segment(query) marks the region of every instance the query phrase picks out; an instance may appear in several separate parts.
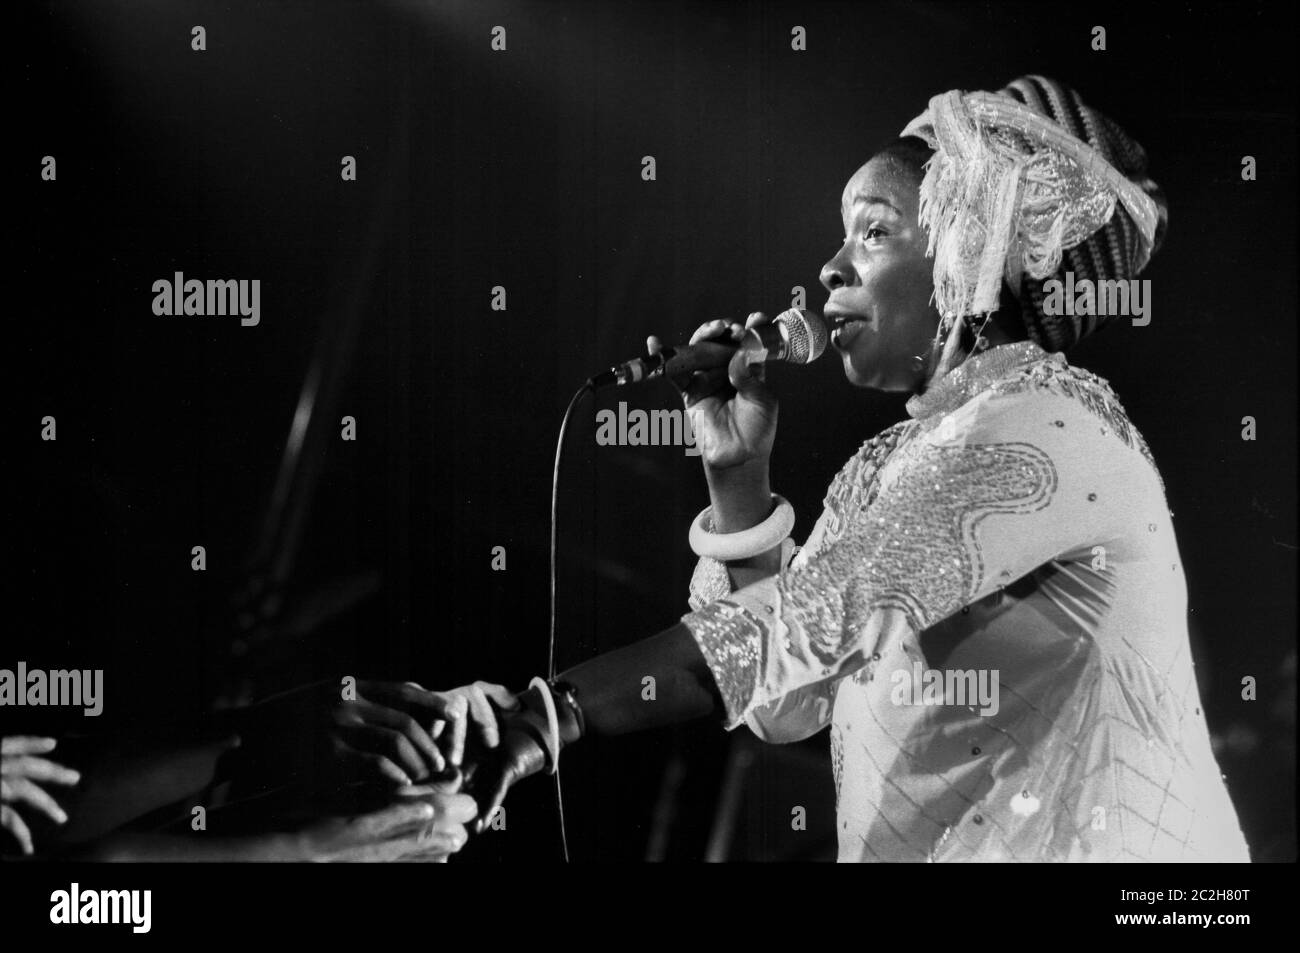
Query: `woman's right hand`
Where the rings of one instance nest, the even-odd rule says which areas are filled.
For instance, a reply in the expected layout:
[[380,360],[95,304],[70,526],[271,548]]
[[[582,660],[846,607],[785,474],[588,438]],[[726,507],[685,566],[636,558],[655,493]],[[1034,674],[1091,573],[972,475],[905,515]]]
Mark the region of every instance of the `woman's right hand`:
[[[696,330],[688,343],[697,347],[704,359],[704,369],[671,378],[681,392],[705,469],[722,471],[746,465],[767,466],[775,436],[779,401],[765,384],[764,363],[749,364],[744,351],[736,348],[749,328],[768,323],[771,319],[762,312],[753,312],[744,325],[718,320],[705,323]],[[663,344],[653,335],[646,344],[651,355],[658,353]]]

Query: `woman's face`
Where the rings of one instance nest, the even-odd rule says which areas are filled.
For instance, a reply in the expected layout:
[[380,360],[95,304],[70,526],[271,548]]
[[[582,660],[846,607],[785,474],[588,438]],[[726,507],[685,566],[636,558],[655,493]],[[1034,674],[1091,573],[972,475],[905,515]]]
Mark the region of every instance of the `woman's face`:
[[914,391],[922,382],[922,369],[913,357],[928,353],[940,317],[930,302],[933,285],[932,261],[926,257],[927,235],[918,223],[919,175],[895,157],[877,156],[861,167],[847,183],[841,200],[845,239],[837,254],[824,265],[819,279],[831,294],[823,312],[832,331],[831,343],[841,356],[847,378],[855,385],[886,391]]

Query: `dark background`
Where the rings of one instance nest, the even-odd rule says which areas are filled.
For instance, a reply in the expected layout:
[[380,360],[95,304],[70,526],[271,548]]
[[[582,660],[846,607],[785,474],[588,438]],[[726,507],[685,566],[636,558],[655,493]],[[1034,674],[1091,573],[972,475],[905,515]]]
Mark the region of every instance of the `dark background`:
[[[26,4],[11,33],[9,170],[14,243],[4,425],[21,480],[5,507],[14,552],[2,666],[106,668],[106,723],[184,720],[219,702],[338,672],[414,679],[439,688],[481,677],[519,687],[547,664],[550,474],[561,411],[585,376],[638,353],[648,332],[682,340],[703,320],[785,309],[797,284],[820,309],[819,268],[840,243],[839,194],[851,173],[944,89],[997,89],[1019,74],[1039,71],[1073,85],[1144,144],[1171,203],[1169,239],[1152,264],[1153,322],[1146,328],[1115,326],[1069,355],[1111,381],[1151,445],[1167,485],[1188,579],[1198,672],[1221,763],[1257,860],[1294,859],[1296,143],[1293,34],[1281,12],[1260,4],[1182,6],[851,3],[98,3]],[[687,610],[687,522],[708,500],[698,460],[673,447],[596,447],[593,404],[583,403],[570,430],[560,492],[559,668],[663,629]],[[702,858],[724,772],[737,738],[703,724],[576,748],[566,759],[566,810],[574,859]],[[835,360],[771,374],[784,402],[772,484],[796,505],[800,538],[816,519],[828,481],[863,440],[903,415],[902,398],[851,389]],[[830,774],[822,739],[752,752],[732,857],[833,857]],[[244,329],[234,317],[154,317],[152,282],[180,270],[188,277],[262,279],[262,324]],[[549,786],[536,780],[513,794],[507,824],[464,852],[469,861],[554,857],[558,842]],[[302,534],[268,531],[269,502],[312,354],[333,353],[296,484]],[[601,396],[595,407],[676,408],[676,394],[664,382]],[[270,555],[284,566],[284,584],[257,589]],[[789,831],[794,804],[809,808],[809,832]],[[339,440],[341,415],[357,418],[358,441]],[[58,181],[40,181],[41,156],[57,157]],[[341,156],[357,157],[358,181],[340,181]],[[39,420],[56,416],[58,442],[39,440]],[[190,571],[190,548],[207,547],[208,571]],[[641,156],[656,156],[658,181],[641,181]],[[807,28],[808,51],[790,51],[792,26]],[[1257,157],[1258,181],[1241,181],[1242,156]],[[1092,26],[1106,26],[1108,50],[1090,50]],[[491,547],[507,547],[507,571],[491,571]],[[207,28],[207,52],[190,50],[193,25]],[[490,310],[494,285],[507,287],[508,311]],[[1258,679],[1258,701],[1239,699],[1245,675]],[[489,49],[496,24],[507,27],[507,52]],[[1258,440],[1240,439],[1244,415],[1258,419]]]

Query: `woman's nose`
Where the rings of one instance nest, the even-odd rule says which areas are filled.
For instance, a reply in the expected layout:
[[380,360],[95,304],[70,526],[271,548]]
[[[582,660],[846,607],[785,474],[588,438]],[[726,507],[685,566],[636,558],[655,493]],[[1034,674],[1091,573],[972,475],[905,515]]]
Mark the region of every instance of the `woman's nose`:
[[826,290],[831,291],[851,283],[853,277],[853,273],[841,251],[823,266],[820,275],[820,281]]

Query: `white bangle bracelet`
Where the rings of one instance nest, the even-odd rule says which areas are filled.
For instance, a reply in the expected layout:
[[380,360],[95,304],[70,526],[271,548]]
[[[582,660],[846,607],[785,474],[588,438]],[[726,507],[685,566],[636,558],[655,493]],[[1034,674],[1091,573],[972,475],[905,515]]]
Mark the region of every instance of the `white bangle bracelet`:
[[777,504],[772,514],[760,524],[740,532],[724,534],[715,533],[705,528],[706,519],[711,527],[712,507],[707,507],[699,513],[691,525],[688,538],[691,548],[698,556],[711,558],[725,562],[752,558],[768,551],[780,544],[790,533],[794,526],[795,516],[792,506],[784,498],[772,493],[772,498]]
[[540,677],[534,677],[529,684],[529,689],[537,687],[542,698],[546,713],[548,734],[546,741],[547,756],[551,763],[549,774],[557,774],[560,749],[558,715],[550,687],[546,681]]

